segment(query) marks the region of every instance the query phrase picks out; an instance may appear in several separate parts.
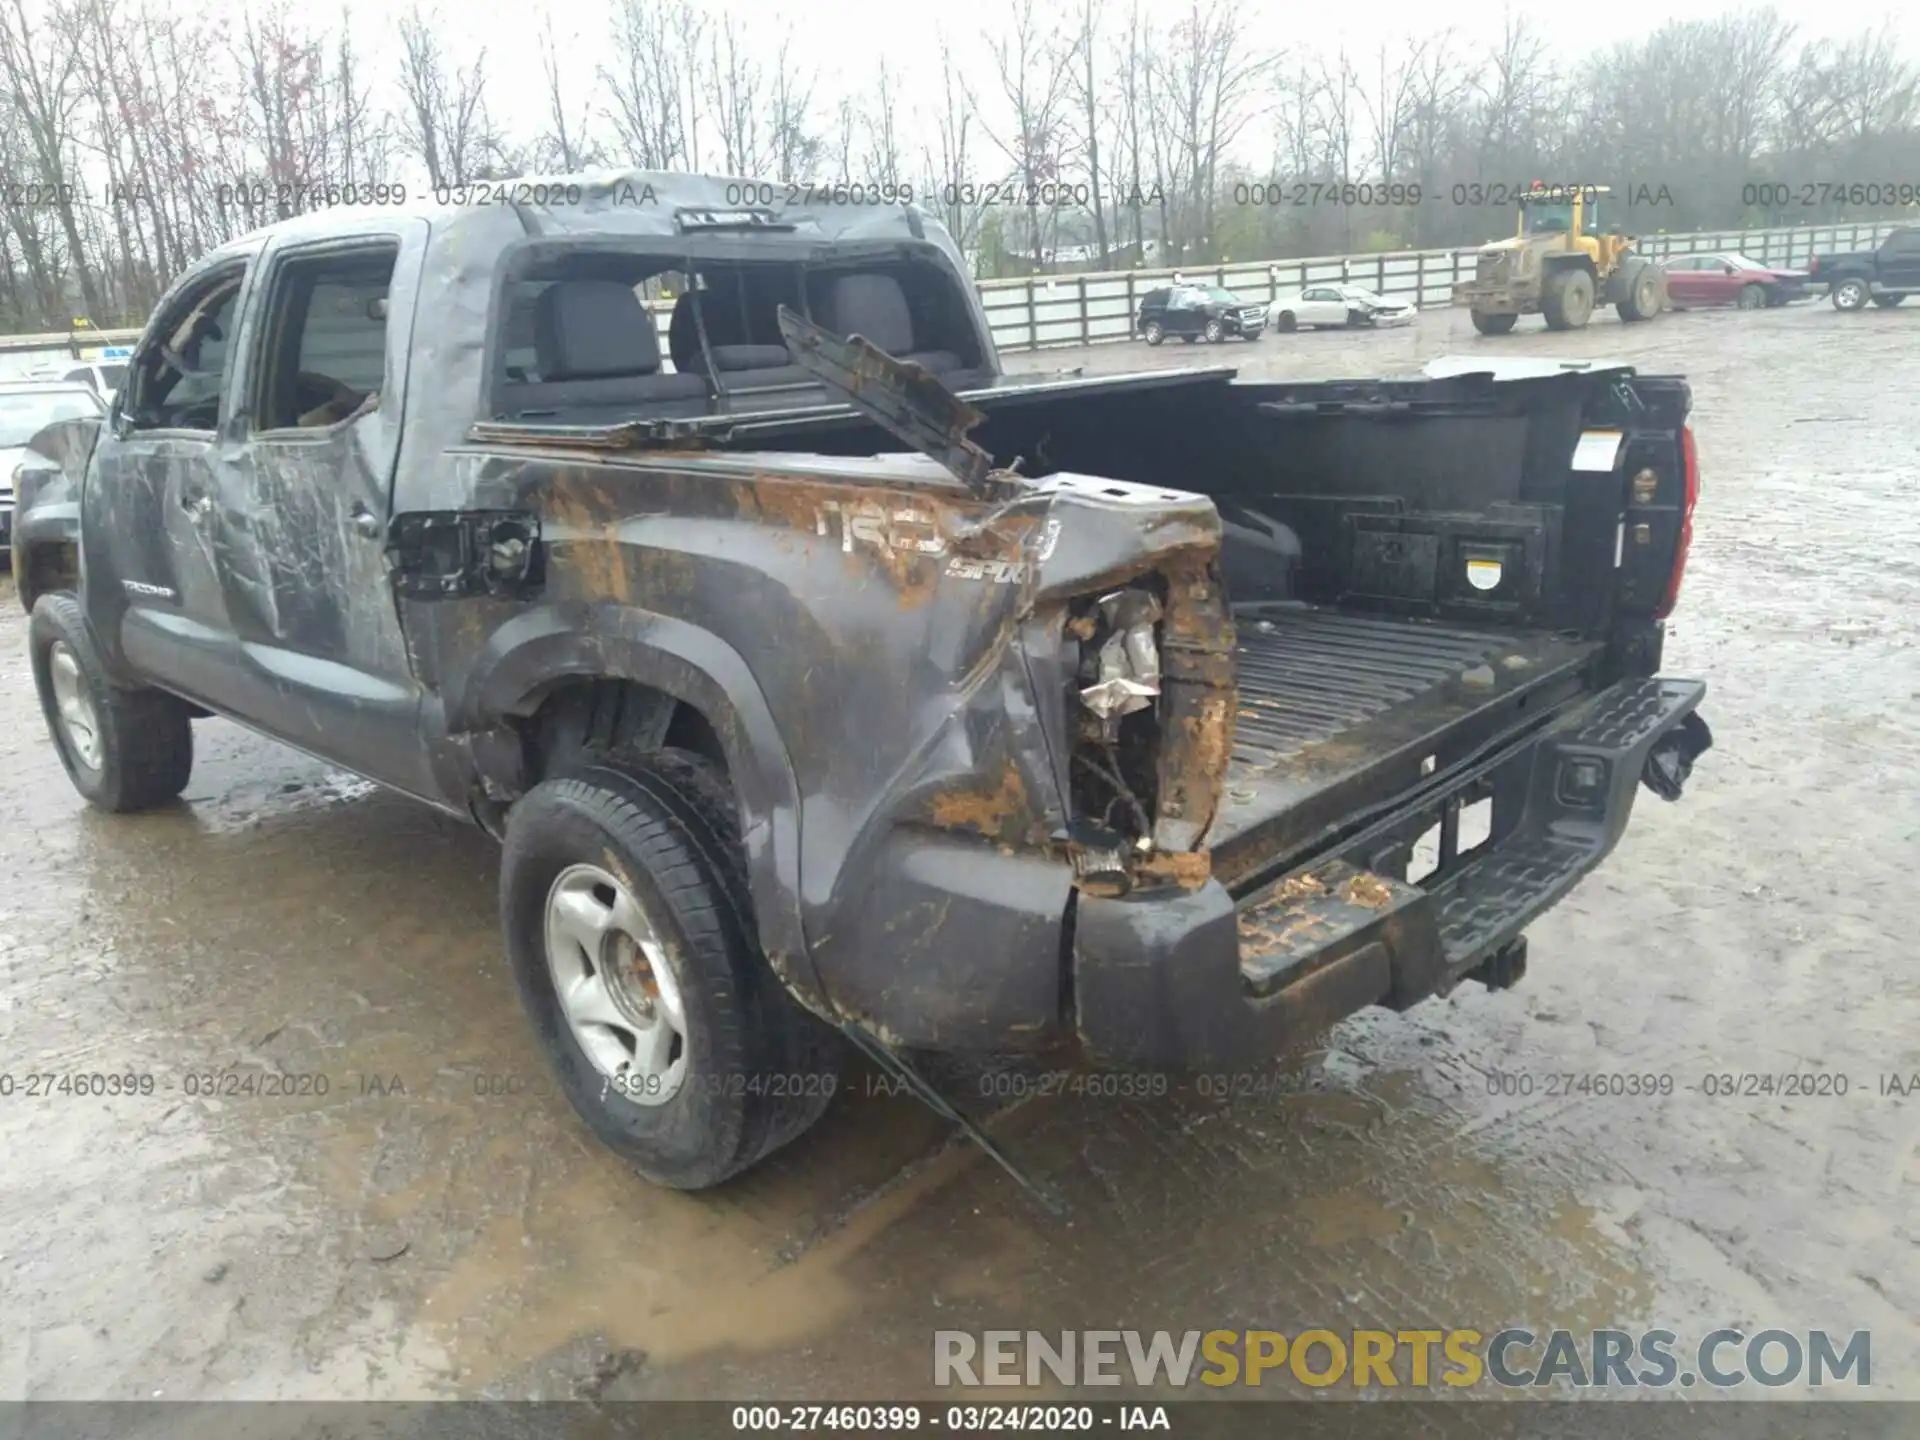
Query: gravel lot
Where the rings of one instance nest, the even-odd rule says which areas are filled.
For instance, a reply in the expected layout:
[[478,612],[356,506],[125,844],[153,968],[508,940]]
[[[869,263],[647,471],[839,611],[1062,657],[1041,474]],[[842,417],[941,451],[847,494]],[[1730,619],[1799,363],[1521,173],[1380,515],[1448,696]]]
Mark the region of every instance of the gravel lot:
[[[695,1198],[648,1189],[597,1147],[546,1081],[518,1009],[494,927],[495,850],[481,835],[223,723],[207,722],[186,804],[124,820],[86,812],[44,738],[10,590],[0,628],[0,1069],[154,1073],[149,1098],[0,1098],[0,1399],[930,1395],[934,1329],[1464,1326],[1871,1329],[1875,1396],[1920,1396],[1920,1098],[1884,1094],[1882,1076],[1920,1073],[1920,924],[1920,458],[1920,322],[1914,307],[1844,317],[1821,303],[1765,313],[1708,312],[1483,341],[1452,311],[1400,332],[1300,334],[1206,350],[1133,344],[1009,362],[1107,371],[1231,360],[1254,374],[1308,376],[1404,372],[1445,351],[1611,357],[1691,378],[1704,478],[1693,563],[1666,655],[1671,673],[1706,676],[1716,745],[1675,807],[1643,795],[1628,837],[1602,870],[1534,929],[1529,980],[1500,995],[1471,986],[1404,1016],[1363,1015],[1289,1063],[1274,1094],[1231,1101],[1047,1099],[1002,1114],[995,1131],[1073,1205],[1061,1224],[912,1102],[851,1090],[812,1138],[724,1192]],[[1708,1098],[1701,1079],[1722,1072],[1823,1072],[1847,1077],[1845,1096]],[[325,1093],[190,1095],[189,1075],[228,1068],[326,1077]],[[1549,1074],[1671,1075],[1673,1094],[1642,1098],[1544,1094]],[[1489,1071],[1536,1077],[1533,1095],[1490,1095]]]

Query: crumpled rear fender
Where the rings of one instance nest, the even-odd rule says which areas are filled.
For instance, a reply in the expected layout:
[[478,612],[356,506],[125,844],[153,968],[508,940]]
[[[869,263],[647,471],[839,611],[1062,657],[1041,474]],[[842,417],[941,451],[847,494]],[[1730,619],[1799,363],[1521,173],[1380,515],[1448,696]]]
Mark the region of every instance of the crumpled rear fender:
[[825,1004],[808,956],[799,907],[799,792],[782,738],[763,693],[741,656],[720,637],[689,623],[633,606],[611,603],[542,605],[522,612],[494,631],[476,656],[444,719],[453,734],[485,728],[493,716],[533,714],[546,694],[572,678],[625,679],[654,689],[699,710],[711,723],[724,750],[738,805],[749,882],[763,946],[777,973],[808,1003]]

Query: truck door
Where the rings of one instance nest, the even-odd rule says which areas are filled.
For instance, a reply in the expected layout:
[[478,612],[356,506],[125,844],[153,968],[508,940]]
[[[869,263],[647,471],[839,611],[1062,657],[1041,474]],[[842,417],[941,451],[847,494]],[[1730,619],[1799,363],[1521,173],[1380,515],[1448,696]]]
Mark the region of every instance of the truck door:
[[1880,254],[1879,281],[1889,290],[1920,291],[1920,228],[1910,228],[1893,232],[1883,244]]
[[157,309],[132,359],[91,465],[82,500],[82,583],[85,607],[103,644],[157,684],[216,709],[234,708],[245,699],[236,664],[237,647],[217,572],[218,529],[214,498],[219,432],[232,410],[234,329],[251,289],[254,254],[226,254],[184,275]]
[[423,219],[395,217],[339,239],[275,241],[263,255],[238,359],[240,413],[219,470],[220,504],[230,518],[231,544],[218,555],[227,611],[250,687],[246,713],[250,722],[310,752],[425,799],[439,801],[419,732],[422,693],[411,670],[383,552],[405,401],[413,309],[428,226]]

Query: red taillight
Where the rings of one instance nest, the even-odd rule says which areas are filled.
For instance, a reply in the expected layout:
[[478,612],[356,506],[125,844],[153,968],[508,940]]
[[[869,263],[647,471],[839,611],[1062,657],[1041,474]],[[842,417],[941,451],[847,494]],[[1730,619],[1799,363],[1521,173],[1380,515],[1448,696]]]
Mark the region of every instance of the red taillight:
[[1682,513],[1670,576],[1661,602],[1655,613],[1655,618],[1664,619],[1671,614],[1678,601],[1690,548],[1693,530],[1693,517],[1699,494],[1699,473],[1696,443],[1691,427],[1687,425],[1682,432],[1683,479],[1684,485]]

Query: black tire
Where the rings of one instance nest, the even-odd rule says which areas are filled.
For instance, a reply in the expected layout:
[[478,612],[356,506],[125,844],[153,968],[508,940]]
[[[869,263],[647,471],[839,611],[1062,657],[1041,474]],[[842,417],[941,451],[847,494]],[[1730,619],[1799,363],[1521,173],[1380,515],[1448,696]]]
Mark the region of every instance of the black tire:
[[1854,277],[1835,282],[1831,290],[1831,298],[1834,308],[1841,311],[1850,312],[1863,310],[1872,296],[1867,281]]
[[1517,322],[1517,315],[1488,313],[1474,310],[1470,312],[1473,326],[1480,334],[1492,336],[1505,335],[1513,331]]
[[1218,344],[1222,342],[1225,335],[1223,323],[1217,319],[1211,319],[1206,322],[1204,329],[1204,338],[1208,344]]
[[1374,323],[1371,313],[1355,309],[1348,312],[1346,322],[1347,328],[1371,328]]
[[1148,321],[1144,327],[1143,332],[1146,343],[1152,346],[1158,346],[1162,344],[1165,337],[1163,328],[1158,321]]
[[1747,284],[1742,287],[1736,300],[1736,307],[1741,310],[1756,310],[1767,307],[1767,292],[1764,286],[1757,284]]
[[[729,789],[711,764],[686,752],[666,751],[580,767],[529,790],[508,814],[501,873],[501,916],[510,962],[536,1036],[568,1100],[599,1138],[655,1183],[687,1191],[718,1185],[802,1134],[824,1114],[838,1085],[842,1056],[841,1037],[788,996],[759,947]],[[599,1071],[563,1014],[546,952],[547,903],[556,880],[569,866],[609,865],[661,932],[687,1022],[684,1080],[665,1103],[642,1105]]]
[[[192,719],[187,705],[170,694],[153,689],[116,687],[108,677],[76,597],[69,591],[42,594],[32,609],[29,632],[30,661],[42,709],[54,746],[75,788],[92,805],[115,814],[147,809],[177,798],[189,781],[193,763]],[[62,715],[56,693],[55,666],[62,670],[62,685],[73,686],[91,714],[92,740],[83,740]]]
[[1614,308],[1622,322],[1637,323],[1652,319],[1662,310],[1666,299],[1662,271],[1652,263],[1642,262],[1620,276],[1619,299]]
[[1541,309],[1549,329],[1559,331],[1583,328],[1591,316],[1594,298],[1593,279],[1584,268],[1570,267],[1558,271],[1547,277],[1542,290]]
[[1199,338],[1198,334],[1191,333],[1187,333],[1180,336],[1183,343],[1190,344],[1194,344]]
[[1292,332],[1298,329],[1298,319],[1292,311],[1282,311],[1276,319],[1276,329],[1282,332]]
[[1890,293],[1886,294],[1874,295],[1872,299],[1874,304],[1883,308],[1895,308],[1906,298],[1906,293]]

